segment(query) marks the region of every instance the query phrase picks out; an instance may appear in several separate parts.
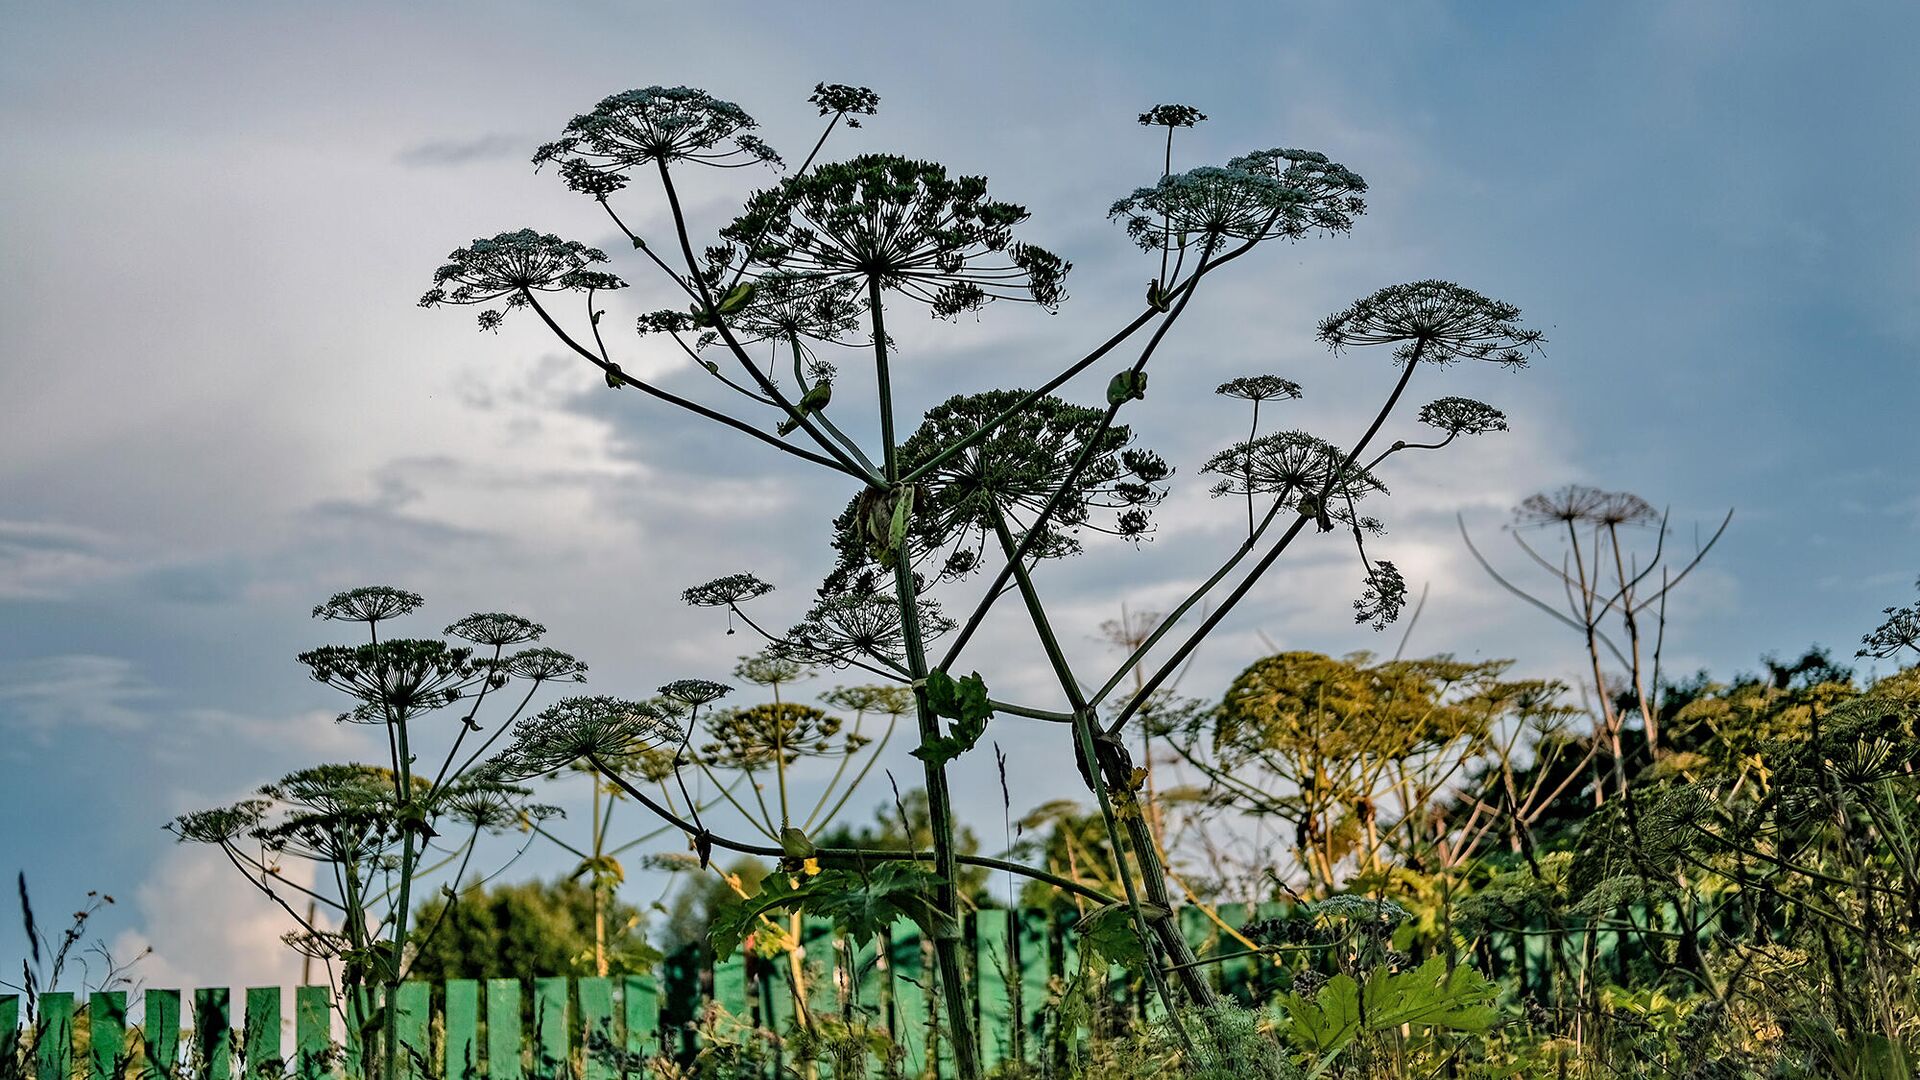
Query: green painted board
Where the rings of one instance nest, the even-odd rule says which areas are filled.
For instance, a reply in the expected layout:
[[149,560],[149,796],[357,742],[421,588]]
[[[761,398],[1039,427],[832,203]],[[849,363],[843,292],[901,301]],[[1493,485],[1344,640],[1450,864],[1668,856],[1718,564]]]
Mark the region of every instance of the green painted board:
[[791,967],[788,956],[782,955],[763,961],[760,970],[762,986],[760,1026],[785,1036],[795,1019],[794,988]]
[[803,923],[802,942],[805,957],[804,968],[808,982],[807,999],[810,1014],[815,1018],[837,1016],[840,1012],[836,938],[830,920],[809,916]]
[[978,912],[973,920],[975,965],[975,1007],[978,1012],[978,1044],[982,1063],[989,1068],[1010,1057],[1013,1051],[1013,986],[1018,980],[1018,967],[1010,952],[1008,932],[1011,921],[1007,911],[988,909]]
[[1028,1057],[1032,1057],[1032,1048],[1038,1046],[1038,1037],[1043,1021],[1043,1010],[1048,994],[1048,920],[1043,912],[1022,909],[1017,914],[1018,929],[1015,952],[1020,970],[1020,1011],[1023,1028],[1019,1045]]
[[293,1072],[297,1080],[321,1080],[330,1074],[327,1061],[331,1042],[331,988],[327,986],[300,986],[295,988],[295,1055]]
[[749,1000],[747,994],[745,957],[737,950],[724,960],[716,960],[713,965],[712,997],[734,1018],[743,1018],[748,1015]]
[[42,994],[39,1003],[40,1015],[35,1041],[36,1080],[72,1080],[74,999],[72,993],[59,992]]
[[278,1078],[283,1070],[280,989],[276,987],[256,987],[247,989],[245,995],[243,1035],[246,1067],[249,1078]]
[[0,1062],[14,1062],[19,1051],[20,1036],[18,1027],[20,1010],[19,996],[14,994],[0,994]]
[[601,1039],[610,1047],[619,1047],[611,979],[594,977],[578,979],[577,991],[582,1027],[584,1066],[584,1080],[611,1080],[618,1074],[617,1063],[605,1050],[596,1049]]
[[233,1047],[230,1014],[230,991],[225,988],[201,988],[194,991],[193,1035],[195,1050],[201,1061],[205,1080],[232,1080],[232,1055]]
[[471,979],[451,979],[445,985],[444,1037],[444,1063],[446,1080],[479,1080],[479,1065],[478,982]]
[[403,982],[395,989],[393,1003],[399,1051],[399,1071],[401,1076],[417,1080],[434,1075],[438,1072],[431,1057],[430,1020],[431,985],[425,982]]
[[905,1066],[909,1075],[919,1075],[924,1068],[926,1048],[927,983],[922,959],[921,938],[916,928],[902,921],[889,931],[888,967],[893,996],[892,1032],[895,1042],[906,1053]]
[[544,977],[534,979],[533,1008],[535,1031],[535,1050],[533,1072],[535,1080],[565,1080],[570,1074],[570,1043],[568,1023],[568,979],[564,977]]
[[127,1009],[125,992],[91,993],[88,1007],[90,1048],[89,1080],[117,1080],[127,1062],[125,1058],[127,1051],[125,1033]]
[[631,1053],[652,1055],[661,1052],[659,996],[655,980],[646,976],[630,975],[623,980],[622,991],[626,1049]]
[[172,1080],[178,1071],[181,1004],[181,996],[178,990],[150,989],[145,992],[145,1006],[142,1026],[143,1052],[147,1077],[151,1080]]
[[517,979],[488,979],[486,986],[487,1047],[486,1068],[489,1080],[519,1080],[522,1075],[522,1045],[521,986]]
[[[1220,953],[1235,951],[1243,947],[1234,939],[1221,934],[1217,926],[1200,907],[1190,904],[1178,909],[1178,919],[1182,934],[1198,959],[1205,960]],[[1219,965],[1210,963],[1199,968],[1207,982],[1218,989],[1220,983]]]

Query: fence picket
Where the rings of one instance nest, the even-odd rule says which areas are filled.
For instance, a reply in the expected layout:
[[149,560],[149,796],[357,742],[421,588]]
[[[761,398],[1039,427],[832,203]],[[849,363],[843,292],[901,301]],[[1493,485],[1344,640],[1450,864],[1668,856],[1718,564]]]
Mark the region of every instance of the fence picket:
[[521,988],[518,979],[488,979],[486,986],[487,1049],[486,1074],[489,1080],[520,1080],[522,1073],[522,1055]]
[[245,993],[243,1038],[245,1067],[248,1078],[279,1078],[285,1060],[282,1055],[280,990],[277,986],[248,988]]
[[118,1080],[126,1065],[125,1027],[127,1012],[125,992],[91,993],[88,1008],[90,1051],[89,1080]]
[[330,1074],[328,1058],[331,1045],[331,988],[323,985],[296,986],[295,997],[294,1044],[295,1048],[294,1073],[297,1080],[322,1080]]
[[570,1043],[568,999],[568,979],[564,977],[544,977],[534,979],[533,1007],[535,1024],[535,1045],[534,1080],[564,1080],[570,1073]]
[[401,1076],[421,1080],[435,1074],[430,1037],[430,1019],[431,985],[424,982],[404,982],[396,989],[393,1000]]
[[227,988],[199,988],[194,991],[193,1042],[206,1080],[231,1080],[232,1048],[232,1034],[229,1008],[231,995]]
[[894,1041],[906,1054],[906,1068],[910,1075],[918,1075],[923,1071],[926,1046],[925,1018],[927,1009],[920,933],[909,924],[901,923],[894,926],[888,934],[888,974],[893,996],[892,1030]]
[[445,984],[444,1029],[444,1064],[446,1080],[478,1080],[478,983],[471,979],[450,979]]
[[[615,1026],[615,1015],[611,979],[592,976],[578,980],[577,991],[582,1027],[584,1065],[583,1080],[611,1080],[617,1073],[610,1050],[620,1047]],[[605,1048],[596,1048],[596,1035],[605,1042]]]
[[[145,992],[145,1004],[141,1035],[146,1080],[173,1080],[178,1071],[179,1051],[181,995],[178,990],[150,989]],[[0,1033],[0,1042],[4,1041],[5,1035]]]
[[629,1053],[651,1055],[662,1052],[659,999],[654,979],[639,975],[629,975],[623,980],[622,997],[625,1031],[625,1047]]
[[40,1016],[35,1038],[36,1077],[40,1080],[72,1080],[72,1066],[74,999],[71,993],[58,992],[42,994],[39,1000]]
[[19,1020],[20,1004],[18,995],[10,994],[0,994],[0,1063],[4,1063],[8,1070],[12,1068],[19,1052]]
[[748,1014],[748,1000],[745,956],[737,951],[722,960],[716,960],[713,964],[712,998],[735,1017],[744,1019]]
[[987,909],[977,912],[971,922],[973,933],[971,941],[976,975],[975,1006],[978,1012],[977,1039],[982,1064],[990,1068],[1011,1055],[1010,1017],[1013,1005],[1011,985],[1017,982],[1017,968],[1009,952],[1009,915],[1005,910]]

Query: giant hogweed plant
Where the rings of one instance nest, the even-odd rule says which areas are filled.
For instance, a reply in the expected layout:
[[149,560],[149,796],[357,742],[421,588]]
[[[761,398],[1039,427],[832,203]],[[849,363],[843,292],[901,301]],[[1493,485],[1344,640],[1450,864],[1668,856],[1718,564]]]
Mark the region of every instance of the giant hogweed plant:
[[[446,901],[439,909],[440,920],[453,908],[483,837],[538,824],[559,811],[531,801],[529,789],[497,779],[483,760],[536,698],[557,685],[584,681],[585,664],[565,653],[535,644],[546,628],[514,614],[476,613],[447,626],[444,638],[395,638],[384,629],[424,603],[418,594],[378,585],[339,593],[312,610],[316,618],[362,626],[364,643],[320,646],[297,658],[314,680],[345,694],[352,703],[337,721],[380,731],[387,752],[382,762],[321,764],[297,770],[231,805],[181,815],[166,826],[179,840],[215,846],[242,876],[297,924],[286,944],[321,963],[342,989],[342,1018],[360,1038],[368,1075],[397,1076],[401,1061],[391,997],[419,946],[439,927],[409,924],[419,892],[437,883]],[[287,870],[295,859],[312,864],[311,886]]]
[[[887,326],[917,310],[944,320],[1001,302],[1053,311],[1065,300],[1069,261],[1024,239],[1027,209],[989,194],[987,179],[884,152],[825,161],[828,139],[875,112],[879,98],[867,88],[820,84],[812,95],[826,129],[791,170],[742,108],[697,89],[653,87],[607,96],[533,156],[598,207],[669,305],[637,316],[634,331],[689,359],[708,390],[640,375],[603,305],[630,285],[600,248],[525,228],[456,248],[420,303],[479,305],[482,330],[527,312],[615,389],[631,389],[734,431],[787,461],[843,477],[850,499],[833,524],[834,565],[815,601],[788,631],[768,631],[745,608],[772,586],[741,573],[689,590],[688,601],[724,609],[764,635],[773,654],[819,667],[850,668],[910,689],[934,832],[932,850],[910,854],[822,850],[790,823],[775,846],[744,842],[645,799],[686,831],[703,862],[714,847],[784,859],[761,906],[830,910],[853,922],[913,917],[933,939],[959,1074],[979,1075],[958,944],[957,864],[949,773],[997,714],[1059,727],[1099,808],[1125,895],[1093,897],[1123,912],[1147,975],[1171,1004],[1175,986],[1200,1007],[1216,1001],[1178,928],[1138,796],[1142,780],[1120,737],[1145,704],[1306,531],[1350,536],[1365,577],[1358,618],[1381,625],[1397,616],[1407,591],[1397,567],[1374,552],[1381,524],[1357,505],[1386,491],[1380,470],[1389,457],[1499,426],[1496,410],[1449,398],[1423,410],[1449,437],[1374,447],[1417,373],[1467,359],[1520,368],[1541,340],[1513,306],[1441,280],[1390,286],[1325,319],[1318,337],[1335,351],[1386,345],[1400,371],[1370,424],[1345,443],[1291,429],[1262,433],[1261,404],[1299,396],[1296,382],[1254,375],[1221,388],[1254,409],[1250,435],[1205,463],[1219,493],[1246,503],[1247,536],[1112,672],[1095,674],[1066,655],[1041,587],[1041,564],[1079,553],[1091,533],[1144,536],[1172,470],[1119,420],[1148,397],[1148,375],[1195,301],[1229,266],[1274,243],[1348,232],[1364,210],[1362,177],[1318,152],[1275,148],[1176,172],[1174,135],[1206,118],[1191,106],[1159,105],[1139,118],[1166,135],[1160,176],[1114,202],[1108,213],[1154,261],[1139,311],[1077,358],[1035,358],[1030,389],[964,389],[924,406],[902,399],[895,376],[903,358]],[[1059,700],[1043,704],[1006,700],[962,663],[988,613],[1008,602],[1024,613],[1058,683]],[[548,717],[521,726],[514,754],[548,760],[585,758],[620,783],[622,751],[591,722]],[[783,170],[702,240],[682,192],[742,166]],[[872,409],[878,441],[850,436],[849,410]],[[599,725],[618,730],[644,702],[602,709]],[[641,184],[654,190],[645,218],[625,208]],[[999,868],[1068,887],[1043,871],[999,861]],[[631,226],[658,213],[663,225],[650,237]]]

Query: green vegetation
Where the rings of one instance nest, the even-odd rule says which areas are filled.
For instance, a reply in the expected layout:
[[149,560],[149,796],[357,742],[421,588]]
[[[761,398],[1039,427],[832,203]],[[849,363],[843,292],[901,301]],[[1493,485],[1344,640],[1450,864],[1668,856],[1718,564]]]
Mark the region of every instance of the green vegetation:
[[[304,653],[312,677],[352,699],[341,719],[385,734],[387,761],[300,769],[236,805],[177,818],[179,838],[213,845],[305,929],[290,940],[338,978],[366,1074],[396,1080],[418,1066],[399,1037],[401,981],[409,975],[615,973],[649,965],[638,909],[619,900],[636,847],[645,865],[686,875],[662,938],[754,970],[757,1001],[736,986],[691,989],[677,1044],[620,1057],[621,1069],[691,1076],[836,1075],[989,1075],[968,914],[1016,900],[1068,920],[1041,987],[1008,965],[1000,989],[1045,999],[990,1071],[1002,1077],[1567,1078],[1892,1078],[1919,1062],[1920,677],[1908,670],[1865,686],[1820,650],[1725,683],[1664,673],[1668,601],[1729,525],[1675,557],[1668,520],[1638,496],[1574,485],[1521,503],[1512,536],[1553,583],[1541,600],[1472,549],[1495,580],[1579,635],[1583,686],[1528,676],[1504,661],[1284,651],[1256,660],[1215,697],[1173,693],[1190,657],[1301,538],[1352,546],[1356,622],[1384,630],[1402,616],[1410,592],[1373,513],[1406,458],[1507,429],[1501,409],[1454,395],[1402,410],[1411,385],[1465,360],[1521,369],[1542,344],[1514,305],[1438,279],[1387,286],[1324,318],[1316,333],[1335,355],[1381,345],[1392,385],[1355,437],[1337,442],[1273,420],[1304,392],[1292,378],[1254,373],[1219,386],[1236,438],[1197,465],[1238,536],[1191,592],[1110,632],[1122,659],[1099,667],[1070,654],[1046,575],[1052,562],[1149,536],[1175,470],[1123,424],[1180,373],[1153,362],[1196,301],[1274,242],[1348,233],[1365,210],[1362,177],[1318,152],[1272,148],[1177,172],[1175,134],[1207,118],[1187,105],[1149,109],[1158,175],[1107,210],[1151,266],[1139,313],[1076,358],[1036,358],[1028,389],[945,387],[911,409],[894,377],[911,358],[887,327],[917,309],[939,321],[1001,303],[1057,309],[1071,264],[1026,240],[1028,211],[940,164],[880,153],[822,161],[829,138],[876,112],[873,91],[823,83],[812,97],[826,128],[791,170],[740,106],[683,86],[616,93],[575,118],[534,155],[626,240],[645,282],[615,276],[606,252],[533,229],[509,230],[452,251],[421,305],[478,305],[481,330],[529,312],[600,380],[737,433],[773,467],[816,470],[834,479],[824,581],[775,626],[771,582],[733,571],[683,593],[763,639],[756,652],[660,686],[654,697],[533,699],[586,671],[517,615],[474,614],[445,631],[466,645],[389,633],[424,601],[386,586],[339,593],[314,614],[364,627],[367,642]],[[1073,751],[1085,796],[1024,808],[1006,790],[1002,827],[955,819],[950,776],[1011,734]],[[570,884],[470,890],[470,865],[485,835],[556,844],[579,862]],[[1023,701],[968,648],[991,616],[1045,660],[1046,695]],[[864,828],[842,819],[898,728],[920,777]],[[687,216],[735,166],[786,169],[705,230]],[[1920,613],[1891,607],[1861,654],[1920,652]],[[615,358],[623,347],[684,358],[710,401]],[[593,787],[584,837],[536,797],[582,773]],[[612,336],[606,303],[646,289],[669,306],[634,314],[635,341]],[[883,997],[860,1001],[860,974],[862,968],[888,974]],[[809,694],[825,672],[857,671],[857,684]],[[281,872],[287,857],[316,864],[313,888]],[[808,952],[808,928],[824,925],[833,963]],[[993,872],[1019,880],[1018,897],[988,887]]]

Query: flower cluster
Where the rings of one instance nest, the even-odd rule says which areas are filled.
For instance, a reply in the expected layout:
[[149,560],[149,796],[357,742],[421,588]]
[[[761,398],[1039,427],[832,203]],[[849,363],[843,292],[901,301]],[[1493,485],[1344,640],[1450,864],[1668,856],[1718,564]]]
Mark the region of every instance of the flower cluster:
[[1407,585],[1402,574],[1392,562],[1380,558],[1369,565],[1363,596],[1353,602],[1356,623],[1370,623],[1374,630],[1382,630],[1397,620],[1406,600]]
[[775,765],[790,766],[800,758],[854,753],[868,741],[861,737],[840,738],[843,722],[834,715],[816,707],[789,702],[768,703],[717,712],[705,724],[711,741],[699,748],[701,757],[711,764],[725,768],[753,769]]
[[[772,654],[805,664],[838,667],[869,660],[900,666],[906,661],[905,626],[900,603],[893,595],[861,591],[829,596],[819,600],[803,619],[767,649]],[[942,614],[934,600],[921,599],[918,613],[922,641],[929,641],[951,630],[954,624]]]
[[1920,650],[1920,603],[1899,608],[1893,607],[1882,609],[1886,618],[1880,626],[1862,637],[1862,647],[1855,655],[1880,659],[1892,659],[1904,649]]
[[[1034,400],[966,449],[946,457],[925,476],[913,503],[906,533],[918,562],[941,550],[949,552],[945,576],[960,576],[977,566],[979,552],[1001,517],[1018,539],[1059,491],[1057,503],[1028,550],[1038,557],[1062,557],[1081,550],[1075,535],[1082,527],[1136,539],[1149,531],[1149,511],[1166,496],[1164,482],[1172,471],[1158,454],[1131,445],[1134,436],[1126,426],[1105,426],[1105,412],[1047,396]],[[1006,390],[956,396],[929,411],[920,427],[900,448],[902,470],[916,470],[1025,399],[1024,391]],[[834,522],[840,574],[877,559],[875,536],[862,499],[856,498]],[[1059,492],[1074,464],[1086,458],[1070,489]],[[1113,511],[1112,519],[1103,523],[1094,517],[1097,510]]]
[[1063,279],[1070,265],[1049,251],[1012,240],[1012,228],[1029,217],[1023,206],[989,199],[984,177],[951,177],[942,165],[891,155],[869,154],[843,162],[822,165],[751,197],[742,215],[720,233],[728,244],[708,254],[710,266],[743,259],[748,266],[852,281],[864,288],[873,284],[926,303],[937,317],[948,317],[998,299],[1029,300],[1051,309],[1064,298]]
[[297,661],[308,667],[312,678],[361,700],[366,708],[344,718],[359,718],[362,711],[374,722],[442,707],[454,701],[483,673],[484,667],[474,662],[471,648],[450,646],[435,639],[397,639],[356,646],[326,646],[300,654]]
[[627,171],[640,166],[690,161],[729,167],[763,162],[778,164],[778,154],[750,133],[758,123],[737,105],[695,88],[654,86],[607,96],[589,112],[575,117],[566,125],[561,138],[538,148],[532,160],[537,167],[551,162],[559,165],[563,179],[574,190],[601,198],[624,185]]
[[605,762],[625,761],[645,750],[679,741],[682,732],[650,704],[603,696],[569,697],[514,726],[512,742],[488,764],[489,773],[503,779],[525,779],[548,774],[591,756]]
[[1122,220],[1130,237],[1145,250],[1199,246],[1211,249],[1228,239],[1255,241],[1278,238],[1298,239],[1311,231],[1346,232],[1366,206],[1360,196],[1367,186],[1358,175],[1315,152],[1275,149],[1234,158],[1225,167],[1207,166],[1163,177],[1156,186],[1139,189],[1110,206],[1109,217]]
[[1267,374],[1239,377],[1219,385],[1214,392],[1218,395],[1257,403],[1268,400],[1281,399],[1289,400],[1298,399],[1302,396],[1302,387],[1297,383],[1276,375]]
[[1342,465],[1347,455],[1334,445],[1302,431],[1284,431],[1238,443],[1211,456],[1201,470],[1222,477],[1211,489],[1212,495],[1272,494],[1304,513],[1319,511],[1308,504],[1326,490],[1329,514],[1340,520],[1346,504],[1374,493],[1386,493],[1385,484],[1359,463]]
[[1586,524],[1602,526],[1645,525],[1659,521],[1660,514],[1643,499],[1631,492],[1611,492],[1578,484],[1568,485],[1553,492],[1528,496],[1515,511],[1516,523],[1523,526]]
[[352,621],[373,623],[411,613],[424,603],[424,599],[418,594],[386,586],[370,586],[337,593],[313,609],[312,617],[338,621]]
[[1138,122],[1144,126],[1189,127],[1206,120],[1207,116],[1195,107],[1181,104],[1160,104],[1139,115]]
[[1296,193],[1296,199],[1288,214],[1289,223],[1297,230],[1289,234],[1296,238],[1315,228],[1332,234],[1351,231],[1354,218],[1365,212],[1364,194],[1368,185],[1357,173],[1332,161],[1323,153],[1295,149],[1276,148],[1255,152],[1232,159],[1228,167],[1276,177]]
[[682,594],[683,601],[691,606],[708,607],[731,607],[740,603],[760,597],[772,591],[774,587],[751,573],[735,573],[686,589]]
[[444,633],[478,645],[498,648],[525,643],[539,639],[545,632],[545,627],[519,616],[505,613],[474,613],[445,628]]
[[[507,310],[528,305],[534,292],[606,290],[625,288],[625,283],[612,274],[590,269],[591,265],[608,261],[605,252],[557,236],[524,229],[474,241],[468,246],[454,250],[433,276],[433,287],[420,298],[420,307],[433,307],[441,304],[478,305],[502,299]],[[480,314],[481,329],[498,329],[505,312],[488,310]]]
[[1509,430],[1505,415],[1501,410],[1476,400],[1459,397],[1445,397],[1429,403],[1422,407],[1418,415],[1419,422],[1442,430],[1450,436],[1470,435]]
[[1514,368],[1525,367],[1529,350],[1535,352],[1544,338],[1540,332],[1518,326],[1519,308],[1446,281],[1426,280],[1386,287],[1322,321],[1317,335],[1335,351],[1356,345],[1395,345],[1394,357],[1403,363],[1418,360],[1441,365],[1462,359],[1490,361]]
[[880,98],[874,91],[865,87],[819,83],[807,100],[818,107],[820,116],[836,115],[843,118],[849,127],[858,128],[862,125],[857,116],[874,114],[877,110]]

